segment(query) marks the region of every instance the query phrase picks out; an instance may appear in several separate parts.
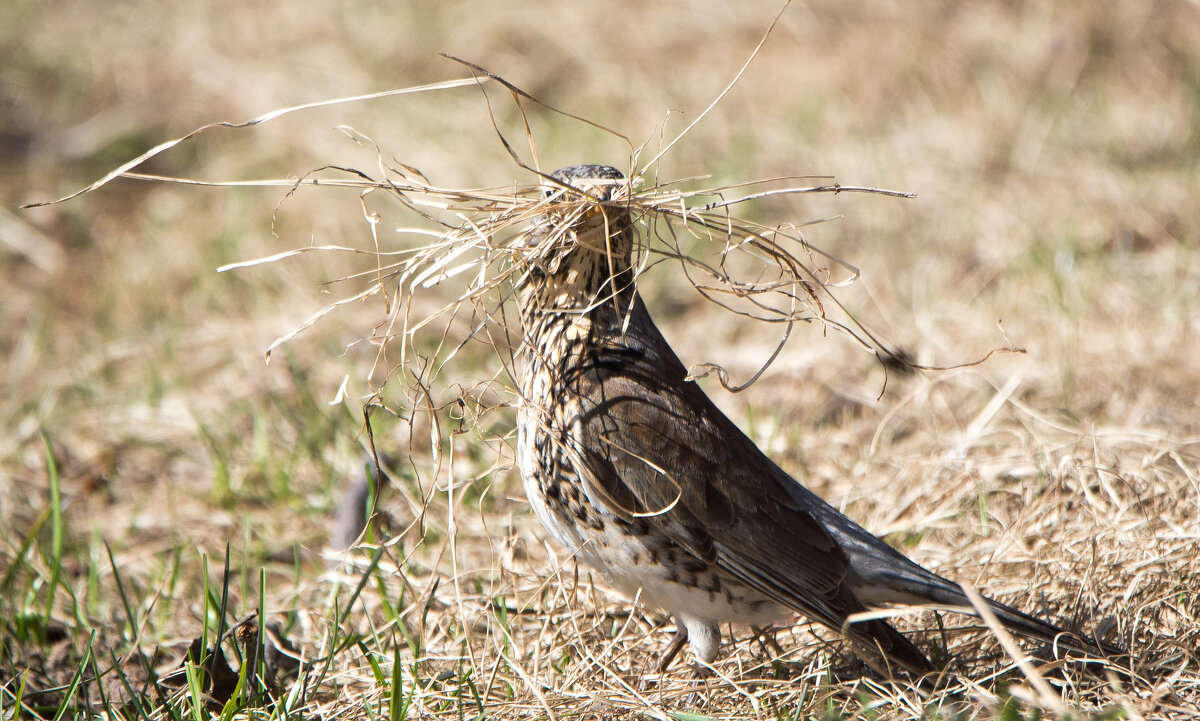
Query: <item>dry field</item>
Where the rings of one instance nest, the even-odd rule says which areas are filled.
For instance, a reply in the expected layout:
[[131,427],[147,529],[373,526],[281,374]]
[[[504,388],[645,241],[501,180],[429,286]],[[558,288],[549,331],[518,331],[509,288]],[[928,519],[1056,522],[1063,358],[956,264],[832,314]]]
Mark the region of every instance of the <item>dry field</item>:
[[[0,317],[0,719],[102,714],[117,718],[715,718],[1195,718],[1200,707],[1200,559],[1200,5],[1184,2],[794,2],[732,90],[700,118],[749,58],[781,5],[777,2],[593,3],[43,2],[12,0],[0,34],[0,259],[6,280]],[[834,635],[801,623],[764,639],[739,626],[703,681],[683,658],[662,678],[646,672],[673,632],[671,620],[616,595],[550,541],[529,512],[512,462],[513,416],[503,337],[468,342],[433,376],[422,357],[446,358],[478,321],[467,312],[417,337],[403,360],[395,346],[380,365],[369,337],[387,317],[382,295],[343,305],[262,359],[265,350],[333,300],[351,296],[370,283],[373,255],[320,251],[218,273],[216,268],[312,245],[397,251],[425,242],[396,228],[430,225],[387,192],[328,186],[196,186],[122,178],[59,205],[17,209],[75,192],[153,146],[215,121],[244,121],[278,108],[471,76],[442,51],[482,65],[577,120],[511,96],[496,82],[434,91],[301,110],[249,128],[214,128],[141,164],[139,173],[213,181],[297,178],[329,165],[381,175],[381,163],[412,166],[441,188],[501,188],[535,183],[500,142],[547,171],[574,163],[643,164],[681,135],[644,178],[696,190],[788,175],[916,193],[911,199],[852,193],[778,196],[738,205],[730,211],[763,225],[800,224],[808,241],[858,267],[862,277],[832,293],[874,335],[927,367],[955,367],[1007,348],[981,364],[897,375],[850,338],[814,323],[796,325],[781,355],[748,391],[730,394],[710,375],[704,387],[788,472],[922,564],[1014,605],[1129,648],[1128,676],[1036,663],[1030,673],[974,618],[926,611],[897,620],[945,671],[926,686],[872,676]],[[782,328],[728,312],[694,291],[676,262],[654,265],[640,279],[648,307],[687,364],[720,363],[735,383],[751,378],[776,348]],[[368,404],[375,446],[392,460],[377,519],[350,555],[330,551],[337,505],[363,473]],[[431,314],[462,291],[461,276],[405,297],[413,320]],[[266,649],[265,684],[237,675],[260,645]],[[711,261],[719,248],[695,239],[682,250]],[[298,671],[274,656],[287,645],[304,660]]]

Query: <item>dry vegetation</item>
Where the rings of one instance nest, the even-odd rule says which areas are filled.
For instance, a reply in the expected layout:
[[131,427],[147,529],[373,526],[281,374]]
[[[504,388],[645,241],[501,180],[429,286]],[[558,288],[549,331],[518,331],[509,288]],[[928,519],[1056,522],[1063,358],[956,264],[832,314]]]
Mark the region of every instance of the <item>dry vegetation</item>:
[[[833,292],[873,333],[928,366],[954,366],[1010,344],[1027,350],[957,370],[889,376],[861,346],[816,324],[800,325],[767,373],[744,393],[729,394],[710,376],[707,389],[788,471],[929,568],[1067,625],[1100,632],[1131,649],[1134,681],[1045,667],[1041,692],[979,624],[955,615],[918,614],[904,622],[948,669],[934,688],[865,677],[839,641],[803,625],[779,630],[772,645],[742,628],[703,684],[678,661],[670,678],[640,680],[672,631],[669,620],[611,594],[548,540],[526,508],[511,461],[506,342],[480,334],[433,376],[417,354],[448,356],[504,294],[503,286],[446,322],[380,363],[368,336],[389,330],[382,294],[342,307],[262,360],[262,352],[324,306],[366,288],[372,276],[323,286],[324,282],[376,268],[374,256],[322,251],[217,274],[215,268],[314,244],[372,250],[401,251],[430,241],[394,229],[428,224],[387,192],[335,187],[194,187],[121,179],[64,204],[16,210],[79,189],[150,147],[213,120],[243,121],[275,108],[467,76],[438,51],[478,61],[542,100],[646,144],[643,162],[700,115],[750,55],[779,5],[750,3],[485,6],[453,3],[370,8],[309,3],[18,3],[0,33],[0,259],[9,282],[0,305],[0,529],[0,719],[105,708],[129,718],[203,716],[176,674],[134,701],[152,667],[169,674],[190,642],[261,609],[310,664],[299,677],[280,677],[273,710],[256,700],[224,704],[227,715],[756,718],[1072,715],[1194,718],[1200,699],[1196,546],[1200,527],[1200,9],[1187,3],[812,3],[791,6],[736,87],[646,175],[646,184],[703,175],[689,189],[808,174],[918,193],[914,200],[856,194],[788,195],[738,205],[732,213],[769,226],[843,216],[802,229],[807,240],[861,268],[863,278]],[[493,83],[490,108],[474,86],[307,110],[247,129],[215,129],[153,158],[140,172],[212,180],[295,177],[331,163],[381,177],[380,161],[417,167],[438,188],[489,188],[496,197],[537,182],[509,158],[491,123],[533,164],[518,106]],[[729,313],[693,291],[676,263],[658,263],[640,280],[649,308],[686,362],[722,364],[736,383],[751,377],[776,348],[782,329]],[[374,396],[373,439],[394,460],[379,522],[346,560],[326,553],[336,504],[362,471],[364,408]],[[537,162],[546,170],[579,162],[630,163],[630,145],[613,134],[525,102]],[[459,277],[403,299],[412,320],[452,303],[468,284]],[[680,249],[711,260],[714,247],[699,239]]]

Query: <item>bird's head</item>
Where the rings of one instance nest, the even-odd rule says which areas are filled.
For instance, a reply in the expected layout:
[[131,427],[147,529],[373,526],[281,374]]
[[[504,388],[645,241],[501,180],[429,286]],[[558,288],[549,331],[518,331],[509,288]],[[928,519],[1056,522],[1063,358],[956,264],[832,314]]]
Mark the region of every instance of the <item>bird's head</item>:
[[635,238],[629,205],[630,189],[624,174],[612,167],[603,165],[576,165],[554,171],[544,189],[548,204],[547,212],[537,218],[524,243],[527,272],[522,284],[525,296],[534,296],[538,306],[566,310],[592,307],[607,298],[632,292],[631,258]]

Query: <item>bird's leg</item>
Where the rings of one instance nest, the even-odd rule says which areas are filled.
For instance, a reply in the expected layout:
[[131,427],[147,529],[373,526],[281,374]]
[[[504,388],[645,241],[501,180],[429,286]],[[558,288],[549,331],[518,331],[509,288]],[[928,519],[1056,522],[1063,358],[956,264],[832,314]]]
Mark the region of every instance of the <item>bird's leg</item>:
[[680,620],[676,619],[677,630],[668,646],[660,656],[656,669],[660,675],[666,672],[666,671],[684,645],[688,640],[688,633],[687,626]]
[[659,673],[664,672],[682,647],[684,643],[690,641],[696,658],[703,664],[710,664],[715,661],[718,655],[721,641],[719,626],[715,621],[687,616],[677,615],[675,619],[677,631],[671,642],[660,658],[658,666]]
[[[660,655],[654,668],[660,679],[661,688],[661,678],[688,639],[687,627],[677,619],[676,623],[677,629],[666,649]],[[638,686],[638,691],[644,691],[646,684],[646,676],[644,672]]]
[[721,639],[719,625],[715,620],[682,616],[677,616],[677,625],[686,629],[686,637],[690,644],[696,660],[695,675],[692,685],[695,689],[684,698],[684,706],[704,707],[709,685],[709,680],[713,673],[711,666],[719,654]]

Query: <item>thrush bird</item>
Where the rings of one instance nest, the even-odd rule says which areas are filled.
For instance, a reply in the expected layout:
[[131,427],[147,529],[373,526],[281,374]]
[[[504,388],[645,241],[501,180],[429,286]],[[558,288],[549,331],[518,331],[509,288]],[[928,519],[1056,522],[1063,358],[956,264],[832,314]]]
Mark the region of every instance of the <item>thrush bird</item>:
[[[636,238],[623,173],[605,165],[580,165],[555,171],[552,192],[579,201],[544,216],[526,236],[527,272],[517,285],[524,340],[519,381],[522,398],[518,421],[518,465],[531,506],[548,532],[617,588],[675,616],[678,631],[659,663],[663,670],[686,639],[698,660],[709,664],[719,655],[721,621],[764,626],[797,612],[846,636],[861,653],[921,675],[934,669],[925,654],[883,619],[848,623],[850,615],[895,604],[972,608],[961,587],[913,562],[819,498],[771,461],[702,391],[656,327],[635,287],[631,256]],[[1081,652],[1116,652],[1110,647],[1095,649],[1056,626],[989,599],[992,612],[1013,632]]]

